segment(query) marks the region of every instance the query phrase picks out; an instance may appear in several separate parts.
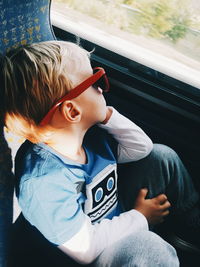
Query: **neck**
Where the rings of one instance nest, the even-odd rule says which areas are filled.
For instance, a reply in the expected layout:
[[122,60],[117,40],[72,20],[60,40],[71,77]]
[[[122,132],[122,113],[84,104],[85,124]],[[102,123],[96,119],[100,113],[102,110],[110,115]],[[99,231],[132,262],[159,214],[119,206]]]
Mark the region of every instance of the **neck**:
[[86,155],[84,150],[82,146],[84,136],[86,132],[87,131],[71,130],[66,130],[66,128],[65,128],[58,131],[53,135],[53,139],[52,141],[47,143],[47,144],[59,153],[68,158],[79,163],[84,164],[86,163]]

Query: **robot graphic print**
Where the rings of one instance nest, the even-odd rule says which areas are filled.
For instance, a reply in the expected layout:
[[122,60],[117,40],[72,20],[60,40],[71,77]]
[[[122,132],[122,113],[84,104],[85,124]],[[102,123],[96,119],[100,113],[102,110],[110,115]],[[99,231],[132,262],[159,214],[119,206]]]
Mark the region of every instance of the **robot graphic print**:
[[116,164],[110,164],[108,166],[95,176],[91,184],[86,185],[86,196],[87,198],[85,202],[85,208],[84,206],[85,213],[89,216],[90,216],[92,223],[97,222],[101,219],[106,217],[112,210],[116,208],[117,202],[117,181]]

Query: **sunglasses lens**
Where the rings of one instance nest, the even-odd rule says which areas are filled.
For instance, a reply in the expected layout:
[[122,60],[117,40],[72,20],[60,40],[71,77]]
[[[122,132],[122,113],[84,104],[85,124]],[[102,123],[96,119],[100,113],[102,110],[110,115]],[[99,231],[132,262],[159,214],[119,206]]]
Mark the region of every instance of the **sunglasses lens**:
[[[93,84],[93,87],[96,89],[101,88],[104,92],[108,92],[109,90],[109,83],[106,75],[105,74]],[[94,73],[98,71],[98,69],[94,69]]]
[[104,77],[102,76],[99,80],[94,83],[93,86],[96,90],[97,89],[100,87],[104,92],[106,90],[106,86]]

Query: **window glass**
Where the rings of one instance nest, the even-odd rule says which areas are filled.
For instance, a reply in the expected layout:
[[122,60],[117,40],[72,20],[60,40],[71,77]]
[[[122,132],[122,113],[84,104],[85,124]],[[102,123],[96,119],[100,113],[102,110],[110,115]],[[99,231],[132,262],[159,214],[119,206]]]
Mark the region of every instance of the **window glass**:
[[195,0],[52,0],[52,11],[51,16],[53,24],[77,35],[83,38],[98,44],[119,54],[179,80],[200,88],[200,2]]

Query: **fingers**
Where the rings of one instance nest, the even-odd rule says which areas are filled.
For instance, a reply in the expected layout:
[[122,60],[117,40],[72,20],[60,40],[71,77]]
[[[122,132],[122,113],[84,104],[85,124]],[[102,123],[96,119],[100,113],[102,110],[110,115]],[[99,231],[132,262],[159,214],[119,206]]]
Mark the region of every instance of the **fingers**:
[[146,198],[148,191],[148,189],[146,188],[144,188],[140,190],[137,198],[138,200],[142,200]]
[[165,210],[162,214],[163,217],[167,216],[168,214],[169,216],[169,210]]
[[161,204],[163,210],[170,208],[171,206],[170,202],[168,200],[163,204]]
[[[161,217],[162,218],[167,216],[168,214],[169,216],[169,209],[171,206],[170,202],[168,200],[166,195],[165,194],[161,194],[159,195],[155,198],[154,198],[156,201],[157,205],[159,205],[159,209]],[[163,218],[162,221],[164,220]]]
[[[169,215],[169,209],[171,206],[170,202],[169,202],[167,199],[165,203],[160,205],[160,210],[162,218],[163,217],[165,217]],[[163,218],[162,222],[164,220]]]
[[167,198],[168,197],[164,194],[161,194],[159,195],[155,198],[158,204],[159,203],[162,207],[162,209],[169,209],[167,208],[171,207],[171,205]]
[[165,194],[161,194],[156,197],[155,198],[161,205],[167,201],[167,196]]

